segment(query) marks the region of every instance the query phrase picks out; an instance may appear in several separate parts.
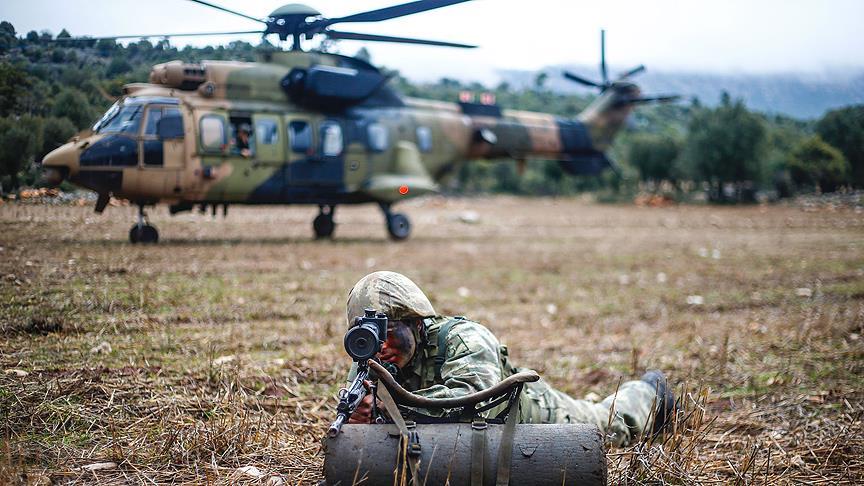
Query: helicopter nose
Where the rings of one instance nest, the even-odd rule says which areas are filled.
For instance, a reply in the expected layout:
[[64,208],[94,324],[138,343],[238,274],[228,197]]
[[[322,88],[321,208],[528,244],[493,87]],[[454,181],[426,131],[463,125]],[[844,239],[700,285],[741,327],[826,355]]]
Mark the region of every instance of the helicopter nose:
[[79,151],[75,146],[75,142],[70,142],[56,149],[45,156],[42,161],[43,171],[42,179],[47,184],[55,186],[60,184],[63,180],[77,175],[79,168]]

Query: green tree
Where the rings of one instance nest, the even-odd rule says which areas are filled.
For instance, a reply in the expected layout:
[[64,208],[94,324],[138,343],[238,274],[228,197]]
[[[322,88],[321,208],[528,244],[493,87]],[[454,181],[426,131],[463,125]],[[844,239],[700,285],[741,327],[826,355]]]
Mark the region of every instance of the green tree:
[[4,53],[17,44],[16,32],[13,24],[7,21],[2,21],[0,24],[0,53]]
[[631,137],[629,149],[629,161],[639,172],[641,180],[659,182],[664,180],[672,181],[676,179],[673,169],[681,149],[681,143],[673,137],[667,135],[647,134],[638,134]]
[[800,187],[805,186],[813,187],[817,185],[821,192],[832,192],[845,182],[849,168],[849,164],[844,157],[841,151],[827,143],[820,136],[816,135],[806,139],[797,145],[792,152],[788,163],[788,167],[793,182]]
[[51,53],[51,62],[59,64],[65,62],[66,58],[64,49],[54,49]]
[[709,182],[712,188],[711,195],[713,200],[724,200],[723,186],[730,182],[741,188],[743,182],[753,182],[758,180],[761,173],[761,154],[765,139],[765,128],[762,119],[748,110],[742,100],[732,101],[728,94],[724,93],[719,106],[715,109],[695,108],[688,127],[688,136],[685,143],[681,166],[684,173],[696,180]]
[[90,125],[95,119],[95,113],[85,95],[77,89],[73,88],[65,88],[55,98],[52,114],[57,117],[67,117],[78,129],[82,129]]
[[549,78],[549,74],[545,72],[541,72],[536,75],[534,82],[534,86],[536,90],[540,90],[544,89],[545,85]]
[[23,108],[23,101],[32,83],[29,77],[25,72],[16,66],[7,62],[0,62],[0,116],[4,117],[21,112]]
[[50,117],[43,120],[42,140],[42,144],[40,149],[37,154],[39,160],[49,153],[63,144],[77,132],[75,125],[67,118]]
[[354,57],[359,59],[368,63],[372,63],[372,57],[370,51],[366,47],[362,47],[355,53]]
[[851,167],[848,182],[858,187],[864,187],[864,105],[856,105],[827,112],[818,122],[816,126],[817,133],[828,143],[842,152]]
[[26,116],[15,118],[9,117],[0,119],[0,176],[9,176],[11,190],[17,189],[19,182],[18,173],[25,169],[32,160],[36,152],[41,148],[42,140],[42,134],[41,119]]
[[31,30],[26,34],[26,38],[27,42],[32,43],[38,43],[39,39],[39,34],[35,30]]
[[95,47],[101,57],[107,57],[111,56],[118,47],[118,45],[115,40],[111,39],[102,39],[97,42]]
[[131,64],[124,58],[115,56],[111,61],[108,66],[106,72],[106,76],[110,78],[123,74],[130,72],[133,68]]

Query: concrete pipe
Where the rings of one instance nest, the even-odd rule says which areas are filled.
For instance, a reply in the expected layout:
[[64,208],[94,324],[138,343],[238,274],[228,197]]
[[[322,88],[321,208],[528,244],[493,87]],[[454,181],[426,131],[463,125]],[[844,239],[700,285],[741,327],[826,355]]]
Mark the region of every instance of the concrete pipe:
[[[515,429],[511,458],[510,485],[605,485],[607,480],[605,454],[601,434],[595,426],[579,424],[518,424]],[[393,484],[400,440],[398,430],[394,425],[349,425],[344,426],[337,438],[328,438],[325,443],[325,484],[347,486],[357,483],[366,485]],[[421,484],[431,486],[448,484],[455,485],[471,485],[474,430],[469,422],[446,424],[416,424],[421,446],[419,473]],[[483,485],[495,486],[498,463],[498,451],[504,425],[489,424],[484,431],[483,462]]]

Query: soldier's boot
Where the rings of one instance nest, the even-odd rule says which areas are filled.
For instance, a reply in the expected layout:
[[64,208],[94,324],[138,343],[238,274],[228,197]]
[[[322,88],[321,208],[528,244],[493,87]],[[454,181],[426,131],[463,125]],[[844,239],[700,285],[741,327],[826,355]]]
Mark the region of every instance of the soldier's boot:
[[669,427],[674,420],[680,407],[675,398],[674,392],[668,384],[666,377],[660,370],[650,370],[641,376],[641,381],[648,383],[650,386],[656,390],[657,398],[657,408],[651,434],[655,435],[659,434]]

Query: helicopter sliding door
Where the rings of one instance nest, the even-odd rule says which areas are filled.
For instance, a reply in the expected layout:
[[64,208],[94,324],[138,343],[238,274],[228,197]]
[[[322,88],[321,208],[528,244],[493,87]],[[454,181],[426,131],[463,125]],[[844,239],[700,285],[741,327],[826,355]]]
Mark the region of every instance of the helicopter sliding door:
[[272,114],[253,114],[254,131],[255,129],[254,137],[256,149],[255,159],[259,166],[264,165],[272,167],[276,167],[281,166],[285,159],[284,141],[280,135],[283,131],[281,126],[282,121],[280,116]]
[[228,201],[244,201],[256,203],[268,203],[281,202],[285,186],[284,173],[281,168],[286,160],[281,116],[269,113],[231,112],[229,116],[229,141],[226,153],[226,160],[231,166],[230,175],[219,185],[224,191],[224,199]]
[[343,122],[333,118],[324,119],[317,123],[307,117],[293,117],[288,117],[287,125],[291,155],[288,184],[293,187],[311,187],[323,189],[331,188],[335,191],[343,188],[345,139]]
[[172,197],[182,192],[181,177],[185,163],[184,124],[180,107],[176,105],[166,105],[152,104],[147,107],[143,126],[137,141],[139,157],[138,169],[127,171],[124,175],[124,192],[133,196],[152,198]]

